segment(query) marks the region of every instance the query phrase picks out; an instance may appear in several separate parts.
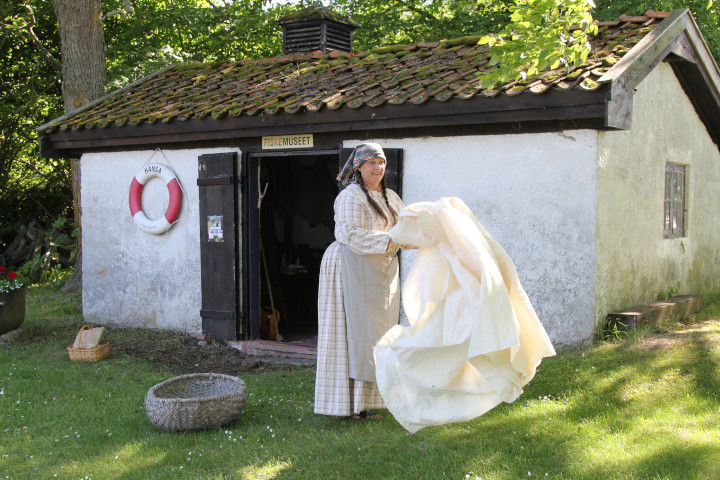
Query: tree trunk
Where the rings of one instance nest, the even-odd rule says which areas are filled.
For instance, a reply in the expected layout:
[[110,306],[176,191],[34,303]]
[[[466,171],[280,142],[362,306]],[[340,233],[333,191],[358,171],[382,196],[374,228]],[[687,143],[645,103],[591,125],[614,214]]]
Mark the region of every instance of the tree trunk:
[[62,88],[65,110],[68,113],[102,96],[106,81],[105,48],[102,25],[101,0],[53,0],[58,22],[61,44],[62,66]]
[[[81,223],[82,210],[80,201],[81,179],[80,160],[73,159],[71,165],[74,214],[74,223],[79,226]],[[62,290],[68,292],[82,290],[82,235],[78,235],[76,242],[76,254],[73,274],[68,279]]]
[[[80,107],[103,96],[106,80],[105,49],[102,24],[101,0],[54,0],[54,6],[58,21],[61,44],[62,66],[62,90],[66,114]],[[82,229],[80,193],[80,174],[79,161],[73,161],[73,193],[75,220]],[[78,236],[77,255],[74,273],[68,281],[64,290],[69,291],[82,289],[82,245]]]

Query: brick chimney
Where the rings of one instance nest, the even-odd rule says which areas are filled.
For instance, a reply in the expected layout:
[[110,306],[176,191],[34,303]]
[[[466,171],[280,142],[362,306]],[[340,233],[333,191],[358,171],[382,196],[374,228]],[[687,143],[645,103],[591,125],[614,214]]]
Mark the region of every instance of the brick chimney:
[[309,52],[319,50],[325,53],[332,51],[352,52],[352,32],[361,25],[332,11],[321,5],[316,5],[304,9],[282,18],[276,22],[283,27],[283,54],[298,52]]

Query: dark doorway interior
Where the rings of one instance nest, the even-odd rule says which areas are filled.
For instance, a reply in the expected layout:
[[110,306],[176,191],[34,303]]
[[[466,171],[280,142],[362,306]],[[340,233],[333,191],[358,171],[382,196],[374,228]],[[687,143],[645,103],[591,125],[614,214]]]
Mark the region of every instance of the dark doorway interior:
[[[265,192],[260,209],[261,266],[261,338],[268,338],[272,333],[272,327],[267,327],[265,322],[272,305],[279,313],[279,330],[285,342],[301,345],[315,345],[317,341],[317,298],[319,269],[323,254],[327,246],[334,241],[334,218],[333,203],[338,191],[336,179],[338,159],[337,155],[322,154],[274,157],[265,157],[260,160],[260,193]],[[266,268],[263,263],[263,251]]]

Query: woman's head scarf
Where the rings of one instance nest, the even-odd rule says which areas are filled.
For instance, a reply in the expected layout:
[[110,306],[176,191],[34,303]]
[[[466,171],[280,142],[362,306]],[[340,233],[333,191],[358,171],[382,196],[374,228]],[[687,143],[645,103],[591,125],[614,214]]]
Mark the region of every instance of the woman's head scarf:
[[386,160],[386,157],[382,148],[378,143],[364,143],[355,147],[339,174],[337,178],[343,185],[347,185],[351,183],[355,183],[354,177],[354,173],[364,162],[373,158],[381,158]]

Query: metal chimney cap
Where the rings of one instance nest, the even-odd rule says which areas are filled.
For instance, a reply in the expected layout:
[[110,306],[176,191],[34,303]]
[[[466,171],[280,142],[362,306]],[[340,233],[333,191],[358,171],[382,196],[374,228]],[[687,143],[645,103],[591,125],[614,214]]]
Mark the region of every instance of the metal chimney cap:
[[277,24],[284,25],[315,20],[329,20],[349,26],[353,28],[361,28],[360,24],[349,19],[319,4],[316,4],[281,18],[276,21]]

